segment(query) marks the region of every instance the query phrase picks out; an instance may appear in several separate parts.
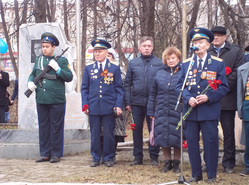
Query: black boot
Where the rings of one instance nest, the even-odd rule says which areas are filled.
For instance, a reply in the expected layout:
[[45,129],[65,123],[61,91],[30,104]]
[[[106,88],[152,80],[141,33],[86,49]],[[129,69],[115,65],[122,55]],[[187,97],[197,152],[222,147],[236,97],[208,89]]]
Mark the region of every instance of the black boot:
[[179,164],[180,164],[180,160],[173,160],[173,172],[176,173],[180,173]]
[[173,168],[172,165],[172,160],[165,160],[164,163],[165,163],[163,168],[162,171],[164,173],[169,171]]

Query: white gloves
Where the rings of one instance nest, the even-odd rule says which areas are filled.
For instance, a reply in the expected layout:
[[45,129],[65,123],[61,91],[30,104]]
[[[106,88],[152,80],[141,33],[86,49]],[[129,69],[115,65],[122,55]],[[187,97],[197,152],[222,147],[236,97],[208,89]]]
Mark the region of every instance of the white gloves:
[[57,62],[53,59],[51,60],[50,61],[48,65],[50,66],[57,72],[59,69],[60,68]]
[[32,92],[38,87],[33,83],[35,82],[30,82],[32,81],[28,82],[28,90],[29,88]]

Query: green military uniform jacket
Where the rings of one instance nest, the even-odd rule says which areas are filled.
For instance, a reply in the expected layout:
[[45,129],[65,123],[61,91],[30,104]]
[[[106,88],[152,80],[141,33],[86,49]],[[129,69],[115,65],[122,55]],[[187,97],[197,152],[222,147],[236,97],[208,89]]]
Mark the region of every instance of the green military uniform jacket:
[[[56,72],[53,68],[47,72],[50,75],[56,75],[56,79],[52,80],[44,78],[42,81],[42,87],[40,87],[37,83],[36,94],[36,102],[40,104],[53,104],[64,103],[66,102],[65,91],[65,82],[69,82],[73,79],[73,75],[70,69],[67,58],[62,57],[57,60],[58,65],[61,69]],[[55,58],[55,56],[45,56],[43,55],[35,59],[35,64],[32,72],[29,77],[28,81],[34,81],[35,77],[42,71],[44,67],[48,64],[50,60]]]

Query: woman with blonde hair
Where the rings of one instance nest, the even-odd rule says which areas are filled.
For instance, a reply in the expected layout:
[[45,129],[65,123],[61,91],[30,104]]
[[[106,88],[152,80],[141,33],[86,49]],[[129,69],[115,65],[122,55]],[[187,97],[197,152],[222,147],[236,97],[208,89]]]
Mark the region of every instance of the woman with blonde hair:
[[[178,173],[180,172],[179,166],[180,162],[180,129],[176,130],[177,123],[180,119],[180,105],[177,111],[175,111],[175,106],[177,101],[178,95],[176,91],[176,86],[180,69],[181,69],[180,65],[181,51],[175,47],[168,47],[163,51],[162,57],[164,68],[157,72],[150,93],[147,109],[147,115],[154,119],[154,129],[155,145],[162,147],[165,163],[162,172],[166,172],[173,169],[173,172]],[[173,147],[174,154],[172,158],[171,154],[171,148]]]

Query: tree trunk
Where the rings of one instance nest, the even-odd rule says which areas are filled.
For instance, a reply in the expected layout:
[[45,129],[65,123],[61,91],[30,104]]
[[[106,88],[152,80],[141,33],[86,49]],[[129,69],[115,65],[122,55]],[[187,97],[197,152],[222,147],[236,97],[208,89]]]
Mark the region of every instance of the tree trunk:
[[71,41],[70,40],[70,39],[68,31],[68,18],[67,14],[68,16],[67,7],[67,0],[63,0],[63,4],[64,14],[64,29],[67,40]]
[[16,20],[15,18],[16,22],[16,26],[17,30],[16,28],[17,32],[16,30],[17,36],[17,47],[18,49],[17,50],[19,51],[19,28],[20,24],[19,19],[19,15],[18,8],[19,10],[18,4],[18,0],[14,0],[15,14]]
[[[87,13],[88,7],[87,9],[89,2],[88,4],[88,0],[82,0],[83,2],[82,1],[83,5],[83,14],[82,18],[83,16],[82,23],[82,42],[81,46],[82,46],[81,50],[83,54],[83,56],[85,56],[86,51],[87,35]],[[86,64],[86,59],[85,59],[86,57],[82,57],[82,70],[83,72]]]
[[155,17],[154,13],[155,9],[155,1],[151,0],[143,0],[142,2],[141,0],[142,6],[142,11],[140,17],[141,35],[144,36],[151,36],[154,40],[154,25]]
[[[198,12],[200,5],[201,1],[197,0],[195,0],[194,5],[192,11],[191,20],[189,24],[189,28],[188,32],[189,34],[189,31],[195,27],[198,14]],[[188,51],[190,44],[190,39],[188,35],[187,37],[187,44],[188,42],[187,51]]]
[[2,0],[0,0],[0,8],[2,21],[2,25],[4,30],[4,34],[7,42],[9,53],[13,66],[16,76],[17,79],[19,75],[18,74],[18,70],[15,60],[13,53],[11,44],[10,39],[8,34],[10,33],[8,32],[5,20],[3,7]]
[[46,22],[46,4],[47,4],[46,0],[35,0],[35,22],[38,23],[42,23]]
[[125,68],[127,68],[128,64],[128,60],[126,58],[124,54],[124,52],[122,52],[122,48],[120,47],[123,46],[119,43],[121,43],[121,30],[120,15],[120,0],[117,0],[117,26],[118,33],[117,42],[115,45],[117,46],[117,50],[119,55],[119,62],[122,67],[123,65],[123,61],[125,65]]
[[23,3],[24,8],[23,6],[22,17],[21,24],[26,23],[27,23],[27,5],[29,0],[24,0]]

